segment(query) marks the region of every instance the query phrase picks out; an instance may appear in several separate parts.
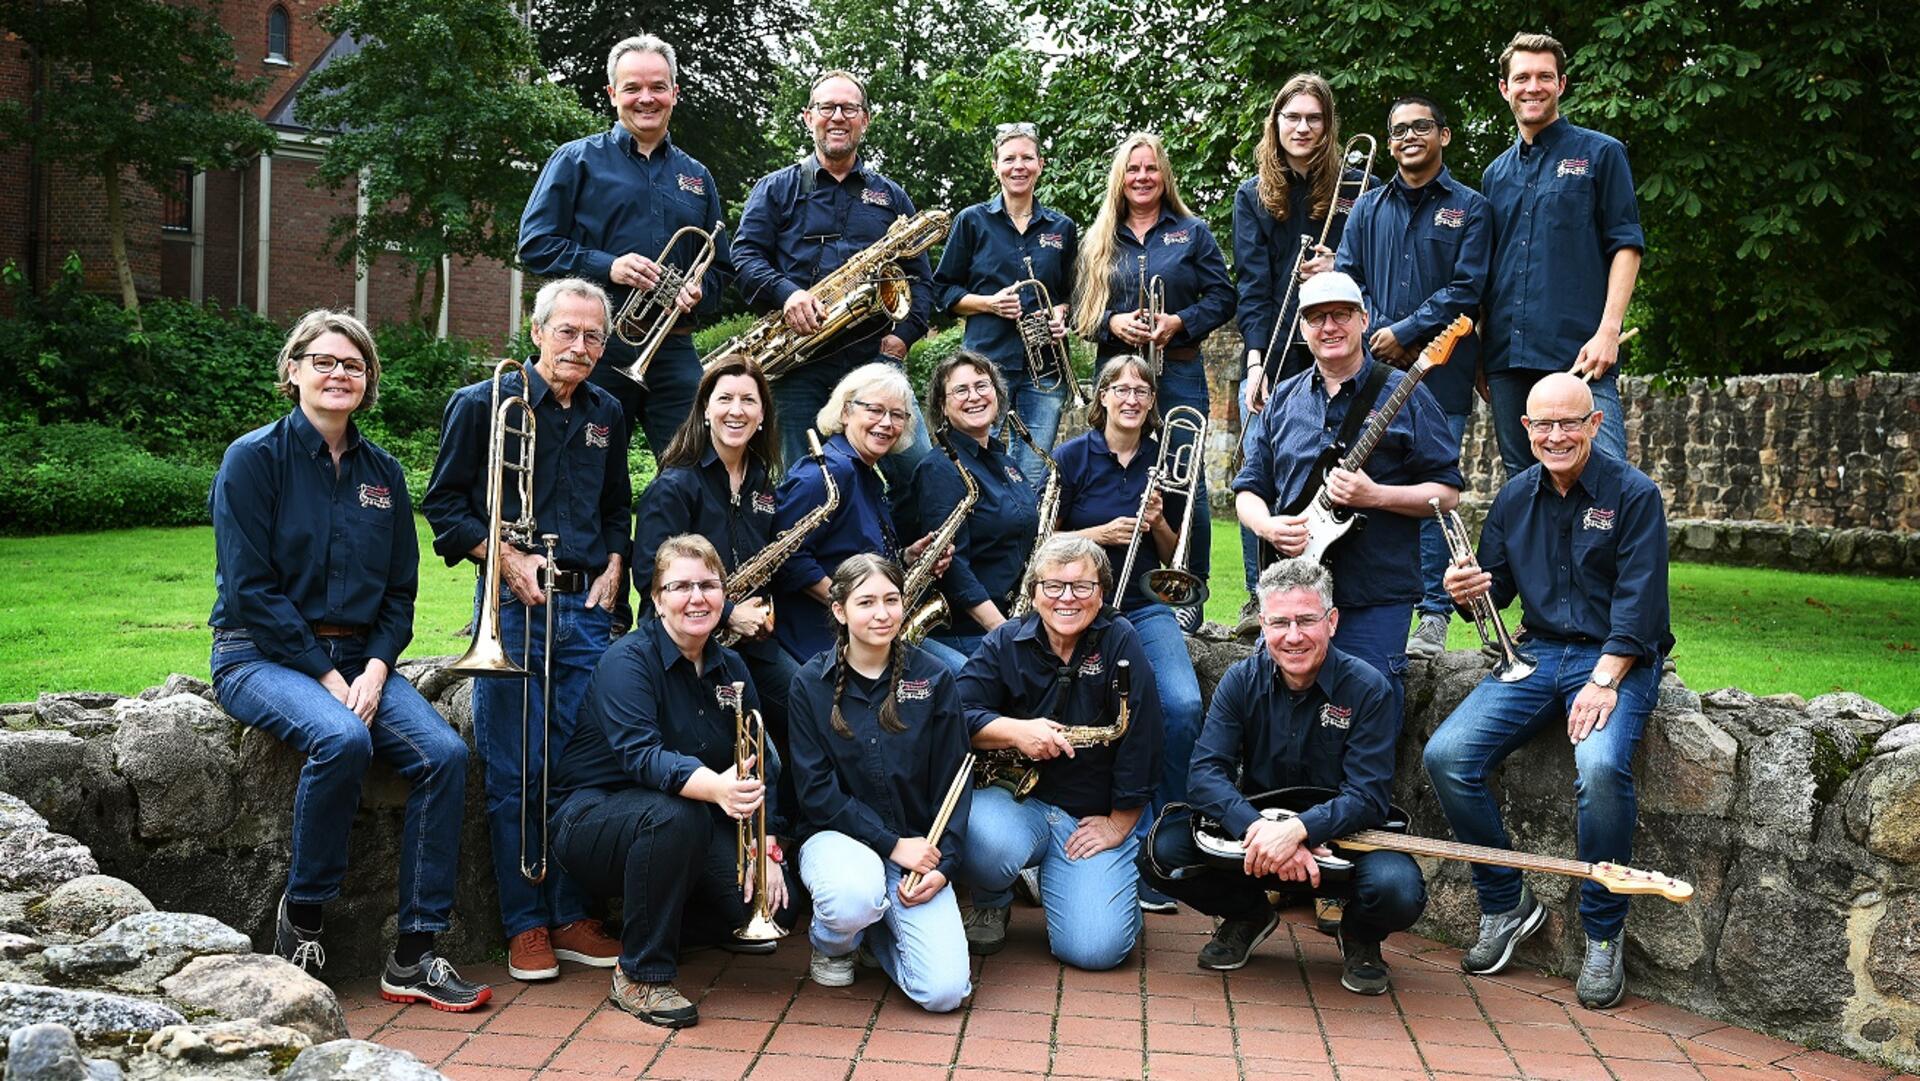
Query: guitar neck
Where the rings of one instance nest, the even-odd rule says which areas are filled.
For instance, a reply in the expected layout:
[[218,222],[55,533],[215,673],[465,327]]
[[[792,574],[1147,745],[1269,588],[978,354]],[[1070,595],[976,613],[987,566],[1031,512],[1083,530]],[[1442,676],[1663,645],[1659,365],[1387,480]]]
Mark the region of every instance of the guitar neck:
[[1350,471],[1357,470],[1364,465],[1391,422],[1412,395],[1431,364],[1424,360],[1419,360],[1405,373],[1405,377],[1367,425],[1353,447],[1340,463],[1342,468]]
[[1587,862],[1421,837],[1381,830],[1365,830],[1338,839],[1335,843],[1343,847],[1362,851],[1382,850],[1518,869],[1581,878],[1593,878],[1594,866]]

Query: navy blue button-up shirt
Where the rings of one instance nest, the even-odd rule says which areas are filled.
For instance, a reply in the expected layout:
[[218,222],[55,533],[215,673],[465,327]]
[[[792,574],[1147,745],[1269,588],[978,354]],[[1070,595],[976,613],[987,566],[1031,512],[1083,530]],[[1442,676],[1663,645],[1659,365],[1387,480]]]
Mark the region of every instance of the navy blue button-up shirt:
[[[1256,437],[1248,443],[1245,461],[1233,484],[1234,492],[1253,492],[1276,514],[1325,482],[1313,469],[1323,451],[1333,443],[1345,419],[1348,406],[1376,361],[1370,356],[1330,399],[1317,365],[1283,380],[1266,408],[1255,419]],[[1365,527],[1352,531],[1328,553],[1337,606],[1413,603],[1423,595],[1418,546],[1420,518],[1372,508]],[[1376,482],[1387,486],[1436,482],[1458,488],[1463,485],[1458,452],[1443,410],[1424,386],[1419,386],[1391,422],[1362,469]],[[1373,408],[1381,408],[1407,375],[1391,369]]]
[[1124,222],[1116,228],[1116,259],[1111,269],[1107,308],[1095,336],[1100,357],[1138,351],[1112,334],[1109,323],[1113,314],[1137,312],[1141,306],[1139,257],[1146,254],[1148,280],[1158,275],[1164,283],[1166,314],[1182,317],[1182,329],[1168,342],[1168,348],[1197,347],[1212,331],[1232,318],[1236,300],[1220,246],[1204,221],[1196,217],[1179,218],[1163,201],[1161,214],[1143,244]]
[[[754,185],[745,204],[732,249],[739,287],[747,302],[758,310],[777,310],[798,290],[809,288],[881,238],[898,217],[910,217],[917,211],[902,187],[872,169],[861,157],[844,181],[836,181],[812,153],[800,161],[765,176]],[[891,332],[910,345],[926,333],[932,301],[931,270],[925,253],[899,262],[912,291],[910,315],[897,325],[879,318],[843,333],[820,359],[864,363],[877,355],[878,339]]]
[[970,733],[975,734],[998,717],[1045,717],[1067,726],[1107,726],[1116,722],[1119,699],[1115,676],[1117,662],[1130,663],[1129,723],[1127,732],[1116,744],[1076,748],[1073,758],[1062,756],[1039,763],[1039,779],[1032,796],[1077,818],[1145,807],[1154,791],[1161,769],[1162,714],[1149,661],[1135,629],[1126,619],[1103,609],[1081,637],[1069,662],[1063,663],[1053,649],[1037,612],[1003,624],[987,634],[958,677],[959,689]]
[[[1419,188],[1410,188],[1399,175],[1360,199],[1348,221],[1334,265],[1361,285],[1369,317],[1368,336],[1381,327],[1389,327],[1400,344],[1416,354],[1443,328],[1461,313],[1478,319],[1490,269],[1493,228],[1490,205],[1479,193],[1456,180],[1444,166],[1433,179]],[[1450,415],[1471,414],[1480,348],[1477,335],[1469,335],[1456,343],[1448,364],[1427,373],[1422,382]]]
[[1319,845],[1387,821],[1400,719],[1388,680],[1369,664],[1330,646],[1316,680],[1300,693],[1292,691],[1262,643],[1252,655],[1230,666],[1217,687],[1195,744],[1188,785],[1190,801],[1197,810],[1221,822],[1233,838],[1240,838],[1259,815],[1246,797],[1279,788],[1313,786],[1336,790],[1337,796],[1300,814],[1309,845]]
[[297,406],[284,418],[239,437],[227,449],[208,496],[216,543],[216,600],[208,623],[217,629],[247,630],[267,658],[318,679],[334,668],[330,654],[319,645],[309,625],[319,622],[367,628],[366,654],[392,667],[411,639],[419,565],[418,544],[404,472],[396,460],[350,425],[337,471],[324,438]]
[[[618,257],[631,252],[656,260],[676,231],[689,225],[711,232],[724,224],[724,207],[711,172],[666,137],[650,156],[641,153],[633,135],[617,122],[610,130],[564,144],[547,161],[528,200],[520,224],[519,260],[532,273],[549,277],[582,276],[608,287],[616,313],[632,288],[610,282],[611,267]],[[696,311],[706,315],[718,310],[722,292],[732,275],[728,238],[723,231],[716,238],[715,259],[702,279],[703,299]],[[698,238],[683,238],[666,260],[682,269],[692,264],[702,245]]]
[[1488,167],[1481,188],[1493,207],[1495,230],[1493,269],[1488,291],[1483,364],[1489,373],[1508,369],[1566,370],[1598,327],[1604,310],[1607,281],[1613,254],[1621,248],[1646,248],[1631,172],[1623,144],[1608,135],[1569,124],[1563,117],[1539,133],[1532,145],[1519,138]]
[[[886,861],[900,837],[925,837],[968,748],[969,735],[950,673],[941,662],[917,648],[903,645],[909,652],[898,687],[889,686],[889,676],[872,681],[848,669],[843,682],[836,679],[834,653],[824,653],[800,667],[791,688],[790,743],[799,832],[804,837],[831,829],[865,844]],[[951,882],[960,866],[973,789],[968,783],[942,835],[934,842],[942,855],[938,868]],[[903,732],[889,732],[879,725],[878,710],[889,694],[895,697]],[[836,694],[850,738],[834,733],[830,719]]]
[[[1244,180],[1235,193],[1233,216],[1233,243],[1238,295],[1237,322],[1247,350],[1264,350],[1272,338],[1276,322],[1285,330],[1293,325],[1296,303],[1289,294],[1288,279],[1299,260],[1302,234],[1318,239],[1326,220],[1312,216],[1311,184],[1289,169],[1288,219],[1277,222],[1258,195],[1258,176]],[[1327,245],[1337,251],[1348,221],[1346,212],[1361,189],[1362,170],[1346,168],[1336,199],[1333,222],[1327,233]],[[1277,342],[1275,348],[1305,348],[1299,343]],[[1244,376],[1244,349],[1235,376]]]
[[1479,564],[1492,575],[1493,600],[1504,608],[1518,592],[1524,605],[1523,630],[1547,640],[1601,642],[1605,653],[1636,657],[1641,664],[1657,665],[1672,648],[1668,586],[1668,537],[1662,492],[1647,476],[1623,461],[1595,451],[1567,496],[1561,496],[1543,466],[1536,464],[1506,483],[1491,505],[1478,548]]
[[[532,387],[527,394],[536,420],[534,514],[539,532],[558,535],[557,562],[564,568],[601,572],[611,555],[627,553],[631,509],[631,490],[621,406],[609,392],[587,381],[576,387],[569,407],[561,406],[529,359]],[[435,532],[434,550],[453,566],[488,537],[488,447],[492,422],[491,383],[484,381],[461,388],[450,397],[444,413],[439,453],[422,507]],[[517,483],[509,477],[503,495],[503,519],[511,523],[520,513]],[[521,393],[521,376],[515,371],[502,379],[502,396]],[[520,439],[510,434],[504,442],[507,461],[518,460]]]
[[[980,496],[960,526],[954,542],[954,556],[941,583],[950,603],[952,634],[975,635],[983,632],[966,610],[991,599],[1006,615],[1038,533],[1038,495],[1009,456],[991,439],[984,445],[965,435],[951,432],[943,436],[954,448],[961,463],[977,484]],[[910,503],[920,518],[907,526],[907,534],[916,538],[940,526],[965,496],[964,484],[945,453],[929,453],[920,460],[913,475]]]
[[646,618],[605,652],[590,678],[578,724],[554,768],[553,785],[560,798],[577,789],[592,787],[619,789],[637,786],[677,795],[700,766],[723,773],[734,765],[735,714],[730,697],[730,685],[737,681],[746,683],[745,710],[758,709],[758,696],[742,659],[710,638],[702,654],[699,672],[682,654],[657,618]]
[[[1076,531],[1102,525],[1118,517],[1133,517],[1139,509],[1148,474],[1159,452],[1159,435],[1144,437],[1131,460],[1124,467],[1108,446],[1101,429],[1093,429],[1057,447],[1054,452],[1061,479],[1059,530]],[[1115,584],[1122,597],[1112,599],[1123,612],[1157,601],[1144,583],[1149,571],[1161,565],[1150,531],[1141,529],[1132,582]],[[1184,497],[1163,492],[1163,516],[1170,522],[1185,521]],[[1126,560],[1126,545],[1102,546],[1117,579]]]
[[[1067,304],[1072,295],[1078,246],[1077,225],[1063,213],[1036,201],[1025,233],[1014,227],[1004,208],[1004,196],[996,195],[989,201],[967,207],[955,218],[933,278],[939,308],[950,313],[966,294],[990,295],[1029,277],[1024,260],[1032,259],[1033,277],[1044,284],[1054,305]],[[991,314],[978,314],[965,317],[964,345],[992,359],[1008,372],[1025,370],[1025,349],[1014,321]],[[1036,296],[1030,289],[1022,292],[1022,303],[1031,309]]]
[[[853,554],[872,552],[896,559],[902,558],[882,475],[863,461],[840,432],[823,444],[824,459],[838,489],[839,505],[826,522],[811,532],[775,574],[775,640],[797,661],[804,662],[834,644],[830,612],[805,591]],[[788,472],[775,494],[774,535],[780,535],[825,502],[825,486],[820,467],[809,456]]]
[[659,472],[641,495],[636,508],[631,564],[635,586],[641,595],[641,613],[651,610],[650,584],[655,558],[661,544],[669,537],[689,533],[701,535],[714,545],[728,574],[764,549],[772,536],[776,502],[766,464],[753,454],[747,455],[742,487],[736,496],[725,465],[710,441],[697,467],[676,466]]

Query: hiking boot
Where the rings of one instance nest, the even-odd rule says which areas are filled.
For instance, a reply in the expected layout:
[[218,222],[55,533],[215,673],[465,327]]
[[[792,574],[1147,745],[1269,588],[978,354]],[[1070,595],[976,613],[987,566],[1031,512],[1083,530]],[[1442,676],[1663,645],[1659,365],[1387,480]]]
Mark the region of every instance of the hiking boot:
[[1581,1005],[1591,1009],[1606,1009],[1618,1005],[1625,995],[1626,985],[1624,970],[1623,941],[1621,937],[1598,940],[1588,937],[1585,956],[1576,983],[1576,994]]
[[513,978],[523,981],[551,979],[559,975],[558,959],[553,949],[549,930],[544,927],[536,927],[513,936],[508,943],[508,971]]
[[1253,950],[1273,932],[1279,922],[1278,913],[1269,913],[1264,920],[1223,920],[1198,956],[1198,967],[1215,971],[1230,971],[1242,968],[1247,962]]
[[606,934],[600,922],[594,919],[582,919],[555,929],[551,932],[549,940],[555,958],[599,968],[611,968],[616,965],[621,952],[621,943]]
[[1461,968],[1469,973],[1487,975],[1497,974],[1507,965],[1519,943],[1537,931],[1545,922],[1546,912],[1523,883],[1519,903],[1510,912],[1481,916],[1479,938],[1461,959]]
[[292,923],[289,913],[287,896],[283,893],[277,909],[273,954],[289,961],[310,974],[316,973],[325,966],[325,954],[319,940],[319,933],[300,929]]
[[1390,987],[1390,968],[1382,959],[1380,943],[1351,941],[1342,933],[1339,937],[1343,955],[1342,986],[1353,993],[1370,996],[1383,994]]
[[1010,914],[1009,907],[987,908],[976,906],[967,915],[963,924],[970,954],[985,956],[999,952],[1005,945]]
[[1430,660],[1442,656],[1446,650],[1448,625],[1448,616],[1440,613],[1422,613],[1416,628],[1408,640],[1405,649],[1410,658]]
[[1178,905],[1174,899],[1142,881],[1138,886],[1138,905],[1143,912],[1159,914],[1170,914],[1178,912]]
[[1250,595],[1240,608],[1238,615],[1238,621],[1232,634],[1236,639],[1250,640],[1259,639],[1261,632],[1261,617],[1257,598]]
[[850,986],[854,981],[854,957],[851,952],[837,957],[828,955],[816,948],[813,952],[809,968],[809,978],[820,986],[836,988]]
[[1038,867],[1031,867],[1021,870],[1017,875],[1013,885],[1014,894],[1027,903],[1037,907],[1043,907]]
[[449,1012],[469,1012],[490,1001],[492,991],[488,985],[463,979],[448,961],[429,952],[422,955],[414,966],[401,967],[389,952],[380,982],[380,993],[383,1000],[400,1003],[424,1002],[434,1009]]
[[622,968],[615,966],[610,999],[616,1006],[649,1024],[674,1029],[692,1026],[698,1022],[698,1008],[669,982],[640,982],[630,979]]
[[1315,927],[1318,932],[1329,937],[1338,937],[1344,917],[1344,899],[1331,897],[1315,897],[1314,901],[1315,915]]

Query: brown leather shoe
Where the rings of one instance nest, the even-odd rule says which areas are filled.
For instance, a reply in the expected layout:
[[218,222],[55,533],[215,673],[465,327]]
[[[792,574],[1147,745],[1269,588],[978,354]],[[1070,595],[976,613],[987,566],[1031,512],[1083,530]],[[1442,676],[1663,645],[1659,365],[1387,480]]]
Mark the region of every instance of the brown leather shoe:
[[559,960],[574,962],[598,968],[611,968],[615,966],[621,953],[621,943],[606,934],[600,922],[594,919],[582,919],[555,929],[551,933],[552,954]]
[[695,1025],[698,1020],[697,1007],[668,982],[644,983],[631,980],[622,968],[616,967],[612,979],[611,1001],[621,1009],[650,1024],[675,1029]]
[[537,927],[516,935],[509,940],[508,958],[508,971],[513,978],[524,981],[551,979],[559,975],[558,960],[552,947],[549,931],[544,927]]

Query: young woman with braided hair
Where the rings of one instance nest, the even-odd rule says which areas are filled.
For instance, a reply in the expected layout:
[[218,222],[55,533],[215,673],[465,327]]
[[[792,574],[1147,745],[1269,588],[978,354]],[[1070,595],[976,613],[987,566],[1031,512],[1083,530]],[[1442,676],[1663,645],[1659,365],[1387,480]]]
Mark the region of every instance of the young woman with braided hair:
[[[968,785],[940,837],[928,837],[939,806],[968,750],[968,733],[950,671],[927,651],[896,640],[903,622],[902,569],[890,559],[866,552],[846,558],[830,576],[829,597],[837,642],[802,667],[791,688],[790,730],[801,879],[813,896],[811,979],[824,986],[839,987],[853,983],[855,950],[862,947],[908,998],[931,1012],[956,1009],[970,992],[967,945],[951,881],[958,865],[972,796]],[[905,888],[909,871],[921,875],[915,890]]]

